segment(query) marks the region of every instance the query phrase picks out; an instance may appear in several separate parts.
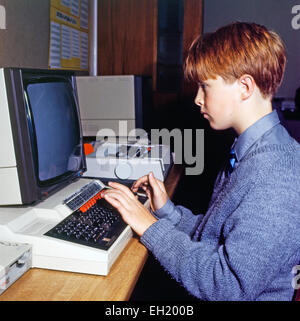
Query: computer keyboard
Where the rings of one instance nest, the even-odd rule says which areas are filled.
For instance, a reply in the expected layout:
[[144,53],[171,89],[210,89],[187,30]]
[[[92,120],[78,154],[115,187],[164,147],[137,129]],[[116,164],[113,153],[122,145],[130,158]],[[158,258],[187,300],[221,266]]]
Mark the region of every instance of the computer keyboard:
[[52,237],[101,249],[108,250],[114,242],[127,226],[116,209],[115,209],[101,197],[101,193],[94,194],[97,186],[91,185],[93,190],[92,195],[95,195],[82,205],[81,201],[75,206],[75,200],[78,195],[70,201],[74,208],[81,204],[80,208],[77,209],[71,214],[44,235]]

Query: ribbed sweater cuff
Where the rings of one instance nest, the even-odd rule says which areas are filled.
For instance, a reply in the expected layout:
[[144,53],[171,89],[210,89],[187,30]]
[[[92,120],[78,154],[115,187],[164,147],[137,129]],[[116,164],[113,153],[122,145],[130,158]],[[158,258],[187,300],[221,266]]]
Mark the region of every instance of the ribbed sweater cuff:
[[179,222],[181,218],[181,214],[176,208],[175,204],[169,199],[168,200],[164,206],[163,206],[159,209],[153,213],[156,217],[160,219],[165,218],[172,221],[175,225]]
[[155,248],[157,243],[161,244],[162,240],[168,232],[169,233],[174,227],[174,226],[169,220],[165,219],[160,219],[151,225],[144,233],[141,237],[140,240],[149,250],[153,252]]
[[154,212],[154,213],[157,217],[161,217],[165,216],[170,213],[170,212],[174,206],[174,205],[170,199],[168,199],[166,203],[159,209]]

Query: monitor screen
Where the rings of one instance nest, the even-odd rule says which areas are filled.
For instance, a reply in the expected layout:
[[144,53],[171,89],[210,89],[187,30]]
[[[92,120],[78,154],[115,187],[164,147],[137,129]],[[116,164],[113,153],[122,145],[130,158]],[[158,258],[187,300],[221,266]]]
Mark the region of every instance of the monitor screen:
[[44,185],[57,181],[57,179],[79,170],[81,165],[82,152],[80,130],[77,109],[72,86],[67,79],[59,78],[44,78],[43,80],[33,81],[28,81],[24,84],[25,98],[27,102],[29,117],[28,116],[31,133],[31,140],[34,146],[37,175],[39,184]]

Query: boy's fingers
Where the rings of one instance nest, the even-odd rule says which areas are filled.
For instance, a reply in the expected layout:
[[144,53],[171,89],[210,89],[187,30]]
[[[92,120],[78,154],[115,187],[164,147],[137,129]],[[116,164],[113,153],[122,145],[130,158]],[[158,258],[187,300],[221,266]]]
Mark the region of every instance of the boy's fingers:
[[118,189],[114,189],[112,190],[108,190],[104,193],[104,197],[107,201],[111,202],[111,200],[115,200],[114,201],[113,207],[115,203],[118,207],[116,205],[116,208],[119,208],[121,206],[124,208],[128,209],[130,207],[129,202],[130,204],[130,198],[126,197],[128,196],[126,195],[120,191],[116,190]]
[[139,178],[139,179],[134,182],[131,189],[135,191],[137,191],[140,186],[143,185],[147,184],[148,180],[148,175],[146,175]]
[[151,172],[149,175],[149,182],[152,188],[154,193],[161,192],[162,192],[161,188],[158,182],[154,176],[155,175]]
[[113,187],[114,189],[119,190],[126,194],[129,198],[133,198],[134,196],[134,195],[130,189],[126,186],[122,184],[115,182],[109,182],[109,186]]
[[106,200],[108,202],[114,207],[117,209],[119,209],[121,204],[120,204],[119,200],[115,199],[116,198],[109,196],[111,195],[104,195],[104,197]]

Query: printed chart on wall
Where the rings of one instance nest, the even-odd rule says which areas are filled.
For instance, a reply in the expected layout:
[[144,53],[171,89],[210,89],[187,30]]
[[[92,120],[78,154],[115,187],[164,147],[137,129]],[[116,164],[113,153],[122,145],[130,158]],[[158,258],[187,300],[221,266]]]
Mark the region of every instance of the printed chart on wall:
[[88,16],[89,9],[88,8],[88,0],[51,0],[50,7],[50,34],[49,57],[49,67],[52,69],[63,69],[84,70],[88,70],[89,57],[88,52],[88,37],[89,33]]

